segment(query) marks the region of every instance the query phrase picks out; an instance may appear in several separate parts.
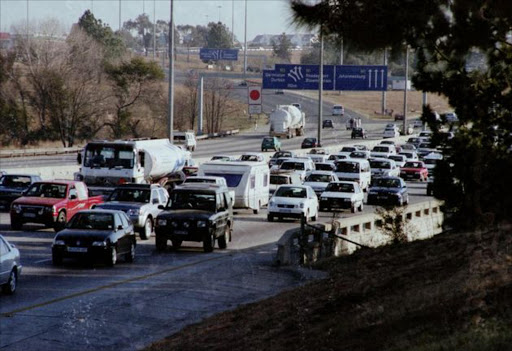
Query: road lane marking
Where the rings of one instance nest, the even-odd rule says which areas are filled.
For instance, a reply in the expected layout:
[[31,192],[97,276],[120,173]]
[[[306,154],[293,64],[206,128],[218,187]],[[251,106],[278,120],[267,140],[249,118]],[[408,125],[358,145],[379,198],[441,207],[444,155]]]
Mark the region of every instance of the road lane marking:
[[40,307],[46,306],[55,303],[92,293],[111,288],[124,284],[133,282],[145,279],[151,277],[186,268],[199,264],[220,259],[226,257],[225,255],[218,255],[220,256],[211,257],[203,260],[197,261],[179,266],[166,269],[148,274],[115,282],[101,286],[54,299],[44,302],[30,306],[24,307],[7,312],[0,313],[0,317],[12,317],[16,314],[34,309]]

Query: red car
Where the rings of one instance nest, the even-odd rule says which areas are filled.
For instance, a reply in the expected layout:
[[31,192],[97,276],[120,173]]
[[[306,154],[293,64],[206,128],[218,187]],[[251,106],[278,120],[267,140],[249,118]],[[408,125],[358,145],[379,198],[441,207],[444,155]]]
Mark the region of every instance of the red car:
[[406,180],[415,180],[426,181],[428,177],[428,170],[425,165],[423,161],[407,161],[401,169],[400,172],[400,177]]
[[59,231],[63,229],[68,221],[74,214],[80,210],[89,209],[95,205],[103,202],[103,198],[101,195],[89,197],[87,186],[83,182],[77,181],[56,180],[54,181],[41,181],[33,183],[22,196],[14,201],[11,206],[10,212],[11,228],[14,230],[21,230],[24,223],[36,223],[43,224],[48,227],[53,227],[55,231]]

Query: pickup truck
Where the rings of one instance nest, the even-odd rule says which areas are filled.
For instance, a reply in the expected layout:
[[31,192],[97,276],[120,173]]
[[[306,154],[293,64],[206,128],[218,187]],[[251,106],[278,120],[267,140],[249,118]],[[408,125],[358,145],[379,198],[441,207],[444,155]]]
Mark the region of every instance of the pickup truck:
[[168,192],[162,186],[155,184],[133,184],[129,183],[117,186],[103,204],[99,204],[95,208],[114,210],[120,210],[126,213],[132,222],[135,228],[143,240],[149,239],[154,230],[154,222],[157,216],[162,211],[158,208],[161,204],[165,206],[168,200]]
[[89,197],[87,185],[80,181],[55,180],[53,181],[41,181],[33,183],[24,193],[23,196],[13,201],[10,211],[11,228],[14,230],[21,230],[24,223],[38,223],[43,224],[48,227],[52,227],[58,232],[64,228],[68,220],[77,212],[84,209],[89,209],[98,204],[103,202],[102,196],[97,196]]

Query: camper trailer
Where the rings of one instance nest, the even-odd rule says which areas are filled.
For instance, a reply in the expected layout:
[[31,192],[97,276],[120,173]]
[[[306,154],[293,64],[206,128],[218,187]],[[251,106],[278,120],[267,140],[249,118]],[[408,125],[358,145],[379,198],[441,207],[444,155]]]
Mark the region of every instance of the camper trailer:
[[239,208],[252,209],[256,215],[262,207],[268,204],[269,198],[269,184],[270,172],[267,162],[236,161],[234,162],[210,161],[200,165],[198,175],[201,176],[213,176],[226,178],[227,187],[235,192],[234,208]]

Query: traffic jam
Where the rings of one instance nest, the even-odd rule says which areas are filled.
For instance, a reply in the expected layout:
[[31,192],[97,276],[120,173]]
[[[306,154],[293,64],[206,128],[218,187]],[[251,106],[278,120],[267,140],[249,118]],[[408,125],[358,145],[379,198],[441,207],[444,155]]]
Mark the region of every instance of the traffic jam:
[[[38,175],[4,173],[0,179],[0,207],[9,214],[11,231],[20,231],[28,224],[54,229],[56,233],[51,246],[52,264],[60,267],[70,260],[82,260],[113,267],[119,260],[130,263],[136,259],[137,241],[154,238],[156,251],[181,250],[183,242],[197,242],[204,252],[212,252],[215,248],[226,249],[235,234],[233,230],[238,212],[246,210],[255,215],[263,214],[267,222],[290,221],[315,222],[320,215],[363,212],[365,206],[406,206],[410,201],[410,184],[426,183],[425,195],[432,195],[433,168],[444,155],[431,144],[431,133],[425,129],[409,136],[403,144],[393,140],[400,135],[398,126],[392,123],[386,125],[379,141],[365,143],[366,133],[358,120],[347,120],[346,126],[354,142],[336,149],[320,147],[315,138],[305,137],[299,150],[283,150],[282,139],[304,135],[305,115],[298,104],[280,106],[270,114],[268,135],[261,139],[261,150],[237,155],[216,155],[198,164],[191,156],[197,145],[193,133],[180,133],[182,146],[170,143],[168,139],[139,139],[89,142],[78,155],[79,169],[72,180],[43,180]],[[4,293],[14,294],[22,272],[21,252],[0,235],[2,258],[1,283]],[[322,128],[333,128],[333,121],[325,118]],[[333,108],[333,115],[343,115],[340,104]],[[268,158],[266,151],[274,152]]]

